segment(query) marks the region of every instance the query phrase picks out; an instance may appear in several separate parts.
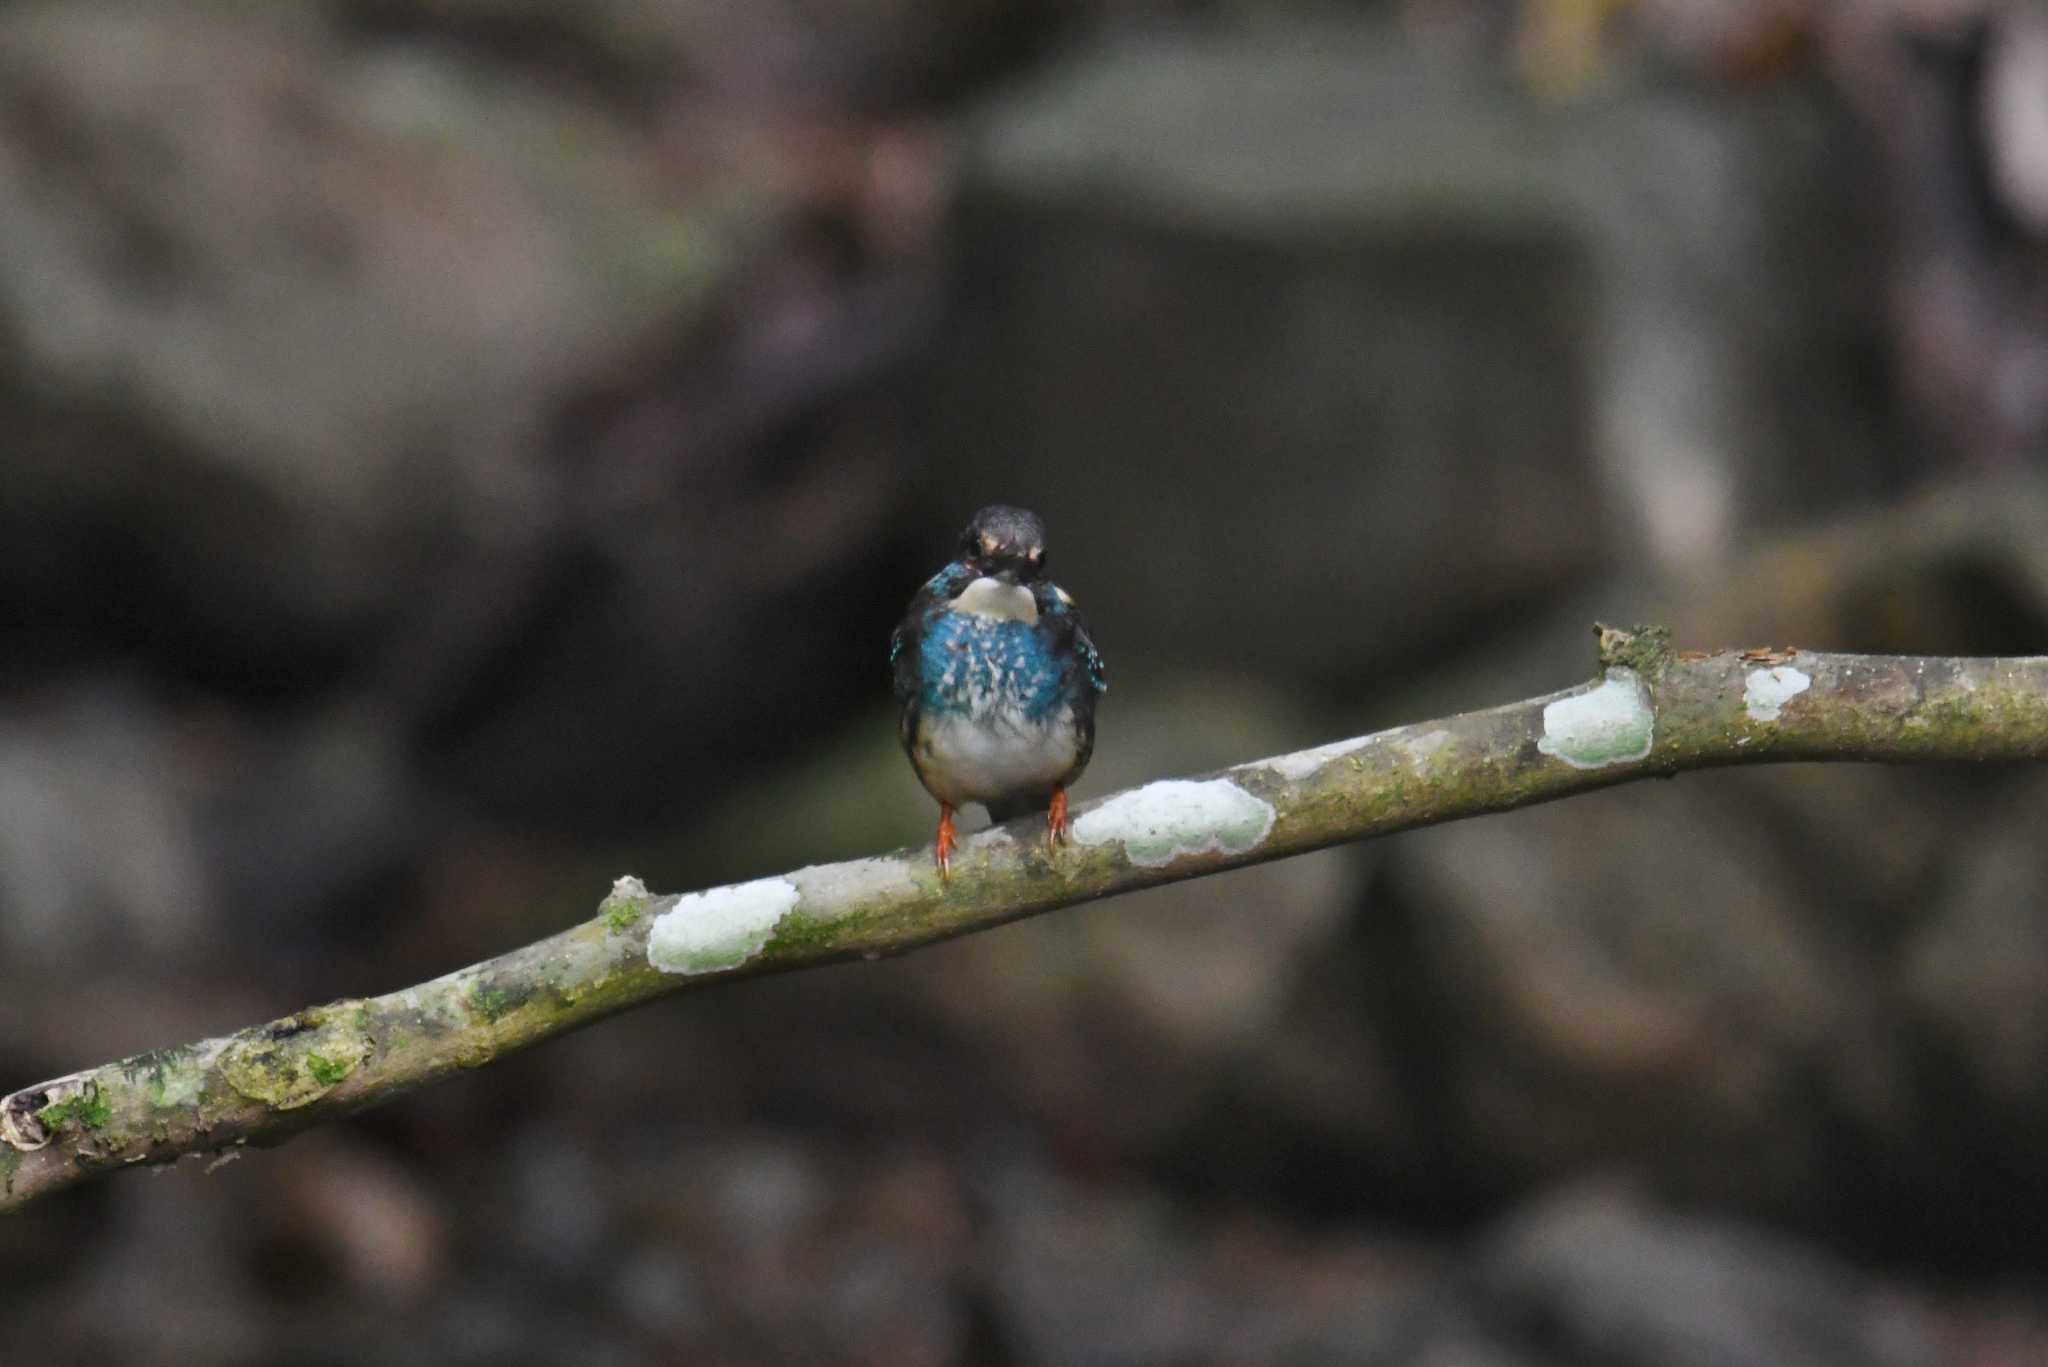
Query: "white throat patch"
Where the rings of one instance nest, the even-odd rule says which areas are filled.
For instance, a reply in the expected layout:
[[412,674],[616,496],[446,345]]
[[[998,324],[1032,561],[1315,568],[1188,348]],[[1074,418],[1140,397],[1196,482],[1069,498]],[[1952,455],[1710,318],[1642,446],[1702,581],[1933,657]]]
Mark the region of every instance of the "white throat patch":
[[1038,622],[1039,614],[1031,591],[1020,585],[1008,585],[985,575],[973,581],[950,603],[953,610],[993,619],[1018,621],[1034,625]]

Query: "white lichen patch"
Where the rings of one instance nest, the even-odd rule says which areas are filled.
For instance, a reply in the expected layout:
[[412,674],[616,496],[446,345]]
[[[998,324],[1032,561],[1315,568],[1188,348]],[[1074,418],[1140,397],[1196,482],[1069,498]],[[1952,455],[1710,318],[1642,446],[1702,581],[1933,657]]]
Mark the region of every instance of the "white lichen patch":
[[1274,806],[1226,779],[1200,781],[1172,780],[1155,782],[1117,796],[1074,820],[1073,836],[1083,844],[1121,843],[1130,862],[1145,867],[1163,867],[1183,856],[1213,851],[1238,855],[1259,846],[1271,831],[1276,817]]
[[1811,686],[1811,677],[1797,668],[1780,666],[1772,668],[1752,670],[1746,677],[1744,698],[1746,711],[1751,720],[1765,723],[1778,721],[1783,708],[1791,699]]
[[1631,668],[1609,668],[1603,681],[1587,690],[1545,705],[1542,732],[1537,749],[1576,768],[1593,769],[1642,759],[1649,754],[1653,744],[1654,713],[1649,692],[1639,675]]
[[879,899],[912,896],[919,890],[908,865],[900,859],[866,858],[801,868],[788,876],[798,890],[807,918],[833,918],[856,906]]
[[467,1017],[462,1005],[468,998],[475,981],[474,966],[454,970],[425,984],[403,989],[378,1000],[404,1013],[417,1023],[437,1022],[453,1028],[467,1028]]
[[149,1086],[151,1104],[160,1107],[182,1107],[196,1102],[200,1097],[205,1079],[205,1069],[195,1063],[184,1066],[166,1067],[160,1076],[152,1077]]
[[1000,825],[992,825],[960,841],[962,848],[972,850],[990,850],[1012,845],[1017,843],[1006,828]]
[[787,878],[773,877],[683,895],[652,923],[649,933],[647,956],[651,965],[662,972],[690,975],[737,968],[764,948],[782,918],[800,902],[800,889]]
[[620,901],[637,900],[646,900],[650,898],[649,890],[641,879],[636,876],[628,874],[615,879],[609,898]]
[[1300,781],[1309,777],[1332,761],[1373,744],[1378,738],[1374,736],[1364,736],[1334,742],[1310,749],[1262,760],[1252,767],[1270,770],[1290,781]]
[[1392,743],[1415,768],[1419,769],[1425,766],[1450,738],[1449,731],[1438,728],[1413,736],[1401,735],[1394,738]]

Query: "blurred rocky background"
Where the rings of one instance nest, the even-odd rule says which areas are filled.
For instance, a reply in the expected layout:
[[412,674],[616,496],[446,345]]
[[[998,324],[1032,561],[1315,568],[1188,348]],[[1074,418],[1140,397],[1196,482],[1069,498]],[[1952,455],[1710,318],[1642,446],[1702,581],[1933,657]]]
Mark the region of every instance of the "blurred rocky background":
[[[896,749],[881,655],[891,621],[974,507],[1000,498],[1036,507],[1112,666],[1097,760],[1079,796],[1566,685],[1591,672],[1591,620],[1669,622],[1682,645],[2037,654],[2048,633],[2048,6],[2033,0],[590,0],[197,0],[178,6],[0,0],[0,1089],[448,970],[585,917],[620,872],[680,890],[929,839],[934,814]],[[2027,771],[1784,770],[1689,776],[1124,899],[878,964],[734,986],[666,1003],[219,1170],[117,1176],[0,1224],[0,1339],[42,1362],[1169,1364],[2021,1365],[2048,1357],[2048,777]]]

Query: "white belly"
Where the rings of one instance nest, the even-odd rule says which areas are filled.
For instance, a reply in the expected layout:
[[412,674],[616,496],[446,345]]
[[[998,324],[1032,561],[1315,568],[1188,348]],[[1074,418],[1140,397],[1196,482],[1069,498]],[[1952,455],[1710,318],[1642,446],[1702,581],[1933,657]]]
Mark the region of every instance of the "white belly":
[[997,707],[975,722],[962,717],[925,722],[918,740],[919,772],[928,790],[941,801],[955,807],[971,802],[984,803],[1026,791],[1051,789],[1071,770],[1077,755],[1078,739],[1071,710],[1063,707],[1039,724],[1025,719],[1017,709]]

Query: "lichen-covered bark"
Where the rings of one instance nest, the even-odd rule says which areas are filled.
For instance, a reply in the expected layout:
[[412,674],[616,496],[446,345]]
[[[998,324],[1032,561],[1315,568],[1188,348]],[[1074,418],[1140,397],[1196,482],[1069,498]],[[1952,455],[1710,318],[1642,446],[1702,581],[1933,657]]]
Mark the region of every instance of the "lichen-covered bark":
[[658,898],[624,878],[588,921],[511,953],[382,997],[333,1001],[233,1035],[89,1069],[0,1098],[0,1212],[111,1168],[271,1142],[671,991],[724,979],[856,957],[878,957],[1063,906],[1386,833],[1514,808],[1649,776],[1727,764],[1794,761],[2019,761],[2048,759],[2048,659],[1944,659],[1771,652],[1674,657],[1660,632],[1601,630],[1602,678],[1573,690],[1237,766],[1197,781],[1154,784],[1076,808],[1075,842],[1049,856],[1030,821],[968,839],[942,883],[925,849],[795,871],[767,898],[729,889]]

